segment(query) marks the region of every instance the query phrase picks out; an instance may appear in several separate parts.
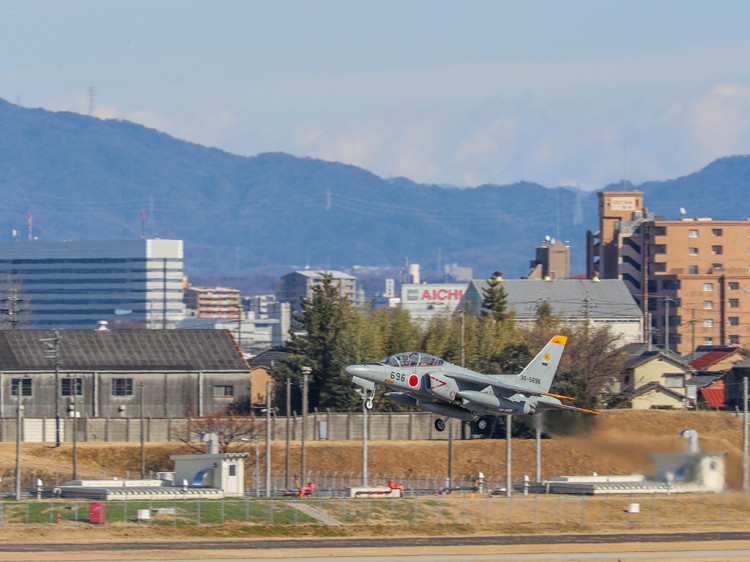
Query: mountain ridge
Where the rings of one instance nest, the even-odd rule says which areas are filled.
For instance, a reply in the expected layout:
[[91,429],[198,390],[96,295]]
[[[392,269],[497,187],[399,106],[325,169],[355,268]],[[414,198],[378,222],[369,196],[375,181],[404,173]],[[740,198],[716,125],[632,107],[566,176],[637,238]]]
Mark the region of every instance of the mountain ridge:
[[[439,265],[454,263],[474,268],[474,276],[480,278],[499,268],[509,277],[523,276],[545,234],[561,239],[571,244],[571,272],[584,272],[585,231],[598,229],[596,193],[563,186],[551,188],[523,180],[509,185],[486,184],[470,187],[421,184],[404,177],[384,179],[360,167],[273,151],[245,157],[175,138],[165,133],[123,120],[103,120],[74,113],[22,108],[0,99],[0,191],[6,204],[0,208],[0,239],[10,236],[13,229],[23,232],[27,213],[34,214],[33,236],[45,239],[124,239],[141,237],[141,211],[147,211],[146,236],[185,239],[185,269],[190,275],[238,276],[256,273],[282,274],[304,265],[346,270],[356,264],[389,268],[399,267],[404,257],[423,266],[425,277],[440,279]],[[677,179],[640,184],[613,184],[602,189],[643,189],[647,208],[658,215],[677,215],[679,207],[702,210],[701,216],[735,220],[750,216],[750,205],[742,196],[750,186],[750,156],[734,156],[716,160],[695,173]],[[712,185],[723,189],[721,198],[711,194]]]

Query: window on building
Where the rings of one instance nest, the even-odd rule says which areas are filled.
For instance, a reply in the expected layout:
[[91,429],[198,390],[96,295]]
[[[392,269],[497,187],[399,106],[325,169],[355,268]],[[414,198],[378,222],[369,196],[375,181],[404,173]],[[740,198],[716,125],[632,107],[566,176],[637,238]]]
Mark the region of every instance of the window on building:
[[735,345],[739,344],[740,342],[740,340],[739,335],[729,335],[729,343]]
[[723,264],[721,263],[712,263],[711,267],[712,271],[723,271]]
[[688,250],[688,252],[690,256],[697,256],[699,255],[699,251],[697,247],[690,247]]
[[696,229],[690,229],[688,232],[688,237],[691,238],[698,238],[698,230]]
[[719,245],[713,245],[712,248],[712,253],[715,255],[722,255],[723,253],[723,246]]
[[721,228],[713,228],[712,231],[712,235],[718,237],[723,236],[723,229]]
[[654,227],[653,232],[653,234],[657,236],[661,236],[666,235],[667,231],[666,227],[662,226],[657,226],[659,227]]
[[699,272],[699,267],[696,265],[690,265],[688,268],[688,273],[692,275],[697,275]]
[[713,328],[714,324],[714,323],[713,319],[704,319],[703,323],[703,327],[708,328]]
[[666,272],[666,264],[664,263],[654,263],[652,266],[652,271],[655,272]]
[[703,345],[713,345],[713,338],[711,337],[704,337],[703,340]]
[[31,378],[12,378],[11,381],[11,396],[19,397],[19,391],[21,396],[26,397],[32,396],[32,383]]
[[113,378],[112,381],[112,396],[133,396],[133,378]]
[[213,388],[213,396],[218,398],[219,397],[230,397],[234,396],[234,387],[230,385],[214,385]]
[[728,320],[730,326],[739,326],[739,317],[729,317]]
[[730,308],[739,308],[739,299],[736,299],[732,298],[734,299],[729,299],[729,304]]
[[706,292],[712,292],[713,290],[713,283],[709,283],[711,282],[707,283],[704,283],[703,287],[703,291]]
[[82,396],[83,392],[82,378],[72,378],[66,377],[61,380],[61,395],[65,397],[69,397],[74,395],[75,392],[75,396]]
[[703,309],[708,310],[712,310],[713,308],[713,301],[704,301],[703,304]]
[[728,288],[731,290],[739,290],[739,283],[737,282],[729,282],[728,284]]
[[664,386],[667,388],[681,388],[685,386],[684,382],[685,379],[683,374],[664,374]]

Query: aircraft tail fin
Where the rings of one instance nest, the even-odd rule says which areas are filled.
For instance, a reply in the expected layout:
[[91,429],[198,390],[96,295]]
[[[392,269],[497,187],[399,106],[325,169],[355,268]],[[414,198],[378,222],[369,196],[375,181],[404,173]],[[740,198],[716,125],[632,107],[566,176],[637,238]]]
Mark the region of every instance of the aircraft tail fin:
[[532,391],[544,393],[549,391],[567,341],[567,336],[561,335],[555,335],[542,349],[523,370],[517,377],[519,385]]

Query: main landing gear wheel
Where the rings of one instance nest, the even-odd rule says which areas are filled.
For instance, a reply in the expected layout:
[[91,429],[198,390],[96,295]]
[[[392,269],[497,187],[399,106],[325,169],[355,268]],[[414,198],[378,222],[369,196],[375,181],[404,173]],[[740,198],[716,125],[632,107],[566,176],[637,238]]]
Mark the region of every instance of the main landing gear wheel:
[[369,396],[365,399],[364,406],[366,410],[371,410],[373,407],[373,400],[372,396]]
[[477,421],[477,426],[480,430],[484,430],[487,426],[487,424],[486,420],[482,419],[481,419]]
[[434,425],[435,429],[440,432],[444,431],[446,424],[444,420],[439,418],[435,420]]

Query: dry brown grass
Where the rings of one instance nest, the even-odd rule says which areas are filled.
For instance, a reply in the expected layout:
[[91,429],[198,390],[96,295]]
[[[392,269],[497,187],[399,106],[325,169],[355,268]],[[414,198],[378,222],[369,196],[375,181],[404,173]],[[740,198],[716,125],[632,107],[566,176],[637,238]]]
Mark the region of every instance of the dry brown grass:
[[[542,449],[544,476],[591,473],[608,474],[650,473],[650,453],[684,450],[685,441],[678,436],[683,429],[694,429],[699,433],[701,449],[708,451],[727,451],[727,479],[730,487],[736,489],[741,485],[741,454],[742,436],[740,420],[726,412],[696,412],[615,410],[603,412],[589,431],[579,435],[555,437],[544,441]],[[422,476],[445,475],[448,444],[444,441],[372,441],[368,449],[368,468],[371,474],[417,475]],[[79,473],[85,477],[137,476],[140,470],[140,444],[84,442],[78,446]],[[454,476],[471,476],[482,470],[488,477],[505,475],[505,442],[501,440],[456,440],[454,444]],[[306,446],[306,463],[309,470],[316,472],[360,473],[362,460],[361,441],[345,442],[308,442]],[[42,477],[67,479],[72,466],[72,445],[66,442],[60,449],[47,444],[23,444],[23,473]],[[186,454],[188,450],[182,443],[146,444],[146,471],[172,470],[169,454]],[[518,479],[525,474],[534,475],[535,445],[533,440],[516,439],[512,443],[513,478]],[[13,474],[15,459],[15,443],[1,443],[0,448],[0,475],[9,476]],[[274,442],[272,451],[273,471],[284,472],[285,442]],[[294,441],[291,446],[291,467],[300,467],[300,444]],[[249,448],[247,476],[254,471],[254,449]]]

